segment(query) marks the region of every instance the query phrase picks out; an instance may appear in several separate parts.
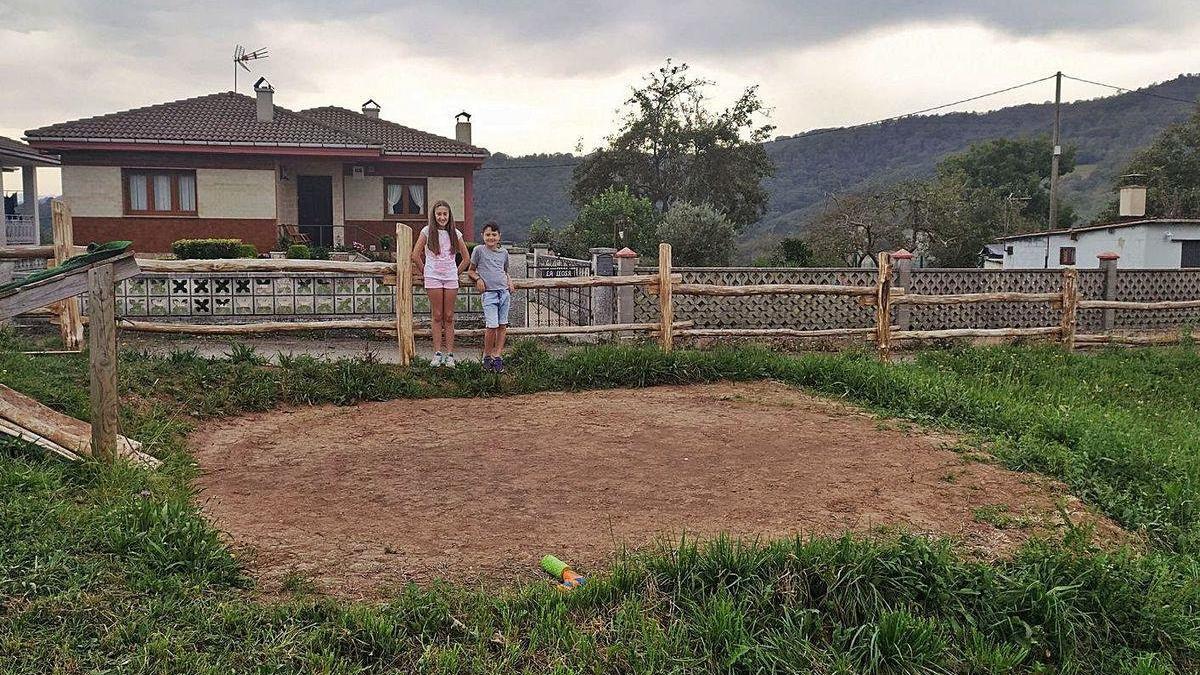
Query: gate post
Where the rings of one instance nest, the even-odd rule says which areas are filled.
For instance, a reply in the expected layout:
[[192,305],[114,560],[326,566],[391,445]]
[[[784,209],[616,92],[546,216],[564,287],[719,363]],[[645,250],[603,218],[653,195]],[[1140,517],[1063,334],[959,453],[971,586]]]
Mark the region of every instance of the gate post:
[[[626,324],[635,322],[635,303],[634,299],[635,287],[631,286],[622,286],[617,288],[616,317],[616,323]],[[632,276],[636,274],[636,270],[639,260],[638,254],[626,246],[614,255],[617,267],[616,272],[618,276]]]
[[668,354],[673,348],[673,327],[674,323],[673,300],[673,288],[671,279],[672,265],[672,248],[670,244],[664,242],[659,244],[658,261],[658,300],[660,315],[659,337],[661,349]]
[[[1102,299],[1107,300],[1116,300],[1118,273],[1118,264],[1119,254],[1109,251],[1098,254],[1099,266],[1104,273],[1104,287]],[[1107,308],[1102,311],[1102,332],[1107,333],[1113,330],[1115,323],[1115,309]]]
[[[613,287],[609,286],[591,288],[591,302],[592,308],[591,325],[605,325],[614,323],[614,308]],[[616,249],[609,247],[598,247],[589,249],[591,256],[591,275],[596,276],[613,276],[615,272],[614,267],[614,256]]]

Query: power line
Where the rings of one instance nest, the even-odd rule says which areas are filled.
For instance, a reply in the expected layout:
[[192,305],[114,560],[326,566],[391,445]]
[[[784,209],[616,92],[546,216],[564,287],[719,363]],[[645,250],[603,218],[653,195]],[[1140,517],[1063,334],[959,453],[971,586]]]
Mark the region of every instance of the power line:
[[1080,82],[1110,88],[1122,92],[1136,94],[1149,97],[1172,101],[1193,105],[1197,104],[1197,100],[1189,100],[1167,96],[1146,91],[1130,89],[1100,82],[1085,79],[1069,75],[1064,73],[1063,77]]

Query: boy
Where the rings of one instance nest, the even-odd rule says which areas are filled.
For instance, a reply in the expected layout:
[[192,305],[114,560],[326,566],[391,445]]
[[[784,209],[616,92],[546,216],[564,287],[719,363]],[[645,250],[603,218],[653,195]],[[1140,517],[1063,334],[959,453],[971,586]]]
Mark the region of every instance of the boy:
[[508,252],[500,246],[501,235],[499,226],[494,222],[488,222],[482,228],[484,244],[472,250],[468,274],[480,293],[485,322],[485,334],[483,363],[485,371],[501,373],[505,371],[502,357],[512,295],[514,289],[512,280],[508,273]]

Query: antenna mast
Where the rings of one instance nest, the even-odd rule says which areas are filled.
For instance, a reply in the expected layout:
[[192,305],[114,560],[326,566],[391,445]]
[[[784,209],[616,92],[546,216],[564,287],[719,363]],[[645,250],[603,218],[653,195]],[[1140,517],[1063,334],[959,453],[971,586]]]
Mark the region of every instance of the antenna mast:
[[260,48],[248,53],[245,48],[239,44],[235,47],[235,51],[233,57],[234,69],[234,91],[237,92],[238,72],[238,67],[240,67],[248,72],[251,70],[247,64],[248,61],[266,58],[269,56],[267,48]]

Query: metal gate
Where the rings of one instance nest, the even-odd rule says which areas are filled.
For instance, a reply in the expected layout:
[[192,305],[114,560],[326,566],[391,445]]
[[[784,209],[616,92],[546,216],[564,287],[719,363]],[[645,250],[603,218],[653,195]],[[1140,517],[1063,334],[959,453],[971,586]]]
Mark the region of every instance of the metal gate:
[[[526,321],[528,326],[583,326],[592,324],[593,313],[592,288],[547,288],[543,289],[528,289],[526,297],[527,306]],[[546,255],[531,256],[525,273],[531,278],[562,278],[585,277],[592,275],[591,261]]]

